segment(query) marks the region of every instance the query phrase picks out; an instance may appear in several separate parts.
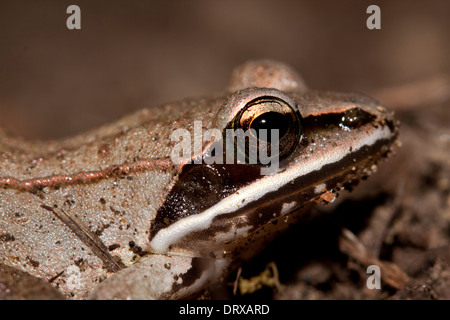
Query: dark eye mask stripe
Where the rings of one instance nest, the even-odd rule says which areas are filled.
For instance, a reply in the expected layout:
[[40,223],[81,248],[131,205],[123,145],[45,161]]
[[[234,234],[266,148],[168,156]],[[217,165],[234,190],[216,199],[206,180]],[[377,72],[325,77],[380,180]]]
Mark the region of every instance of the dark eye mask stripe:
[[303,119],[304,130],[308,132],[318,129],[331,129],[337,127],[355,129],[373,121],[377,117],[359,108],[353,108],[342,112],[332,113],[328,113],[313,115],[308,116]]

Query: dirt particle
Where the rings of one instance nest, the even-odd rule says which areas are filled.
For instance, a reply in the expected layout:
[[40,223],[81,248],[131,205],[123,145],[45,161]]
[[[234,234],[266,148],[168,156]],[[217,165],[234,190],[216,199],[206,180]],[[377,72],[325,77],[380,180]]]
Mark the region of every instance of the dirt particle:
[[105,229],[110,227],[110,224],[101,224],[103,225],[94,232],[96,234],[94,235],[101,236],[103,232]]
[[27,258],[29,262],[34,268],[38,268],[40,265],[40,263],[39,262],[28,257]]
[[76,202],[72,199],[68,199],[65,201],[65,205],[66,204],[70,207],[72,207],[75,203]]
[[77,259],[79,260],[74,261],[74,264],[79,267],[81,272],[85,271],[88,267],[88,261],[82,258]]
[[15,241],[15,239],[14,235],[12,235],[8,233],[3,233],[5,234],[0,234],[0,241],[6,242],[11,241]]
[[108,245],[108,250],[111,251],[112,251],[120,247],[120,244],[113,244],[109,246]]
[[143,250],[139,245],[138,247],[134,241],[130,241],[129,243],[130,251],[131,251],[137,255],[141,257],[144,256],[147,252]]
[[327,204],[334,201],[337,195],[332,192],[326,191],[328,192],[322,193],[319,199],[319,203],[321,201],[323,203]]
[[64,273],[64,270],[58,273],[54,276],[49,279],[48,282],[51,283],[53,282],[58,278]]
[[114,207],[111,206],[109,207],[111,211],[115,214],[121,214],[121,211],[114,208]]

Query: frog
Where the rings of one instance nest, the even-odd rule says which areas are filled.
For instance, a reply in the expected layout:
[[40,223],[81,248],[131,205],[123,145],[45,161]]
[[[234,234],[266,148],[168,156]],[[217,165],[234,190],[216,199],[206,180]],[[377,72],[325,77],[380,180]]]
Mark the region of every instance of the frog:
[[[196,297],[216,283],[223,281],[245,261],[252,259],[269,243],[298,222],[313,206],[332,202],[342,190],[350,190],[374,172],[377,162],[392,155],[398,136],[399,124],[393,113],[373,99],[362,94],[315,90],[307,87],[302,77],[290,66],[278,61],[263,59],[247,61],[233,70],[228,87],[223,92],[142,109],[108,124],[68,138],[46,141],[32,141],[0,132],[0,263],[7,272],[15,277],[2,296],[17,298],[30,297],[20,278],[39,278],[51,290],[58,291],[53,296],[76,299],[180,299]],[[271,131],[276,139],[255,135],[253,139],[272,151],[277,165],[271,172],[262,171],[270,166],[262,161],[250,162],[247,144],[225,144],[225,132],[241,129],[251,133],[260,128]],[[179,129],[204,132],[213,129],[224,134],[221,137],[195,139],[193,152],[179,161],[173,161],[178,142],[172,134]],[[225,161],[207,161],[213,159],[223,159],[230,150],[236,153]]]

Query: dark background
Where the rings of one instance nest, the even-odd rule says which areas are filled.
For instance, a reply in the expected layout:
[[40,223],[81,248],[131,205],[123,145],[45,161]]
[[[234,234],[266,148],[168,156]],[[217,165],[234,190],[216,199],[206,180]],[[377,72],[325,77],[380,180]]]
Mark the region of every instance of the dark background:
[[[309,86],[318,89],[362,92],[371,94],[379,89],[450,73],[449,1],[193,1],[18,1],[7,0],[0,3],[0,125],[13,133],[33,138],[52,138],[72,135],[88,128],[111,121],[134,110],[197,95],[205,95],[223,90],[233,67],[249,59],[260,58],[278,59],[295,67],[303,76]],[[80,5],[82,29],[70,31],[66,27],[66,8],[71,4]],[[366,25],[366,9],[372,3],[381,7],[381,30],[367,30]]]
[[[280,238],[243,268],[244,279],[257,275],[269,261],[276,261],[283,290],[259,290],[249,298],[330,299],[450,299],[450,126],[450,1],[365,1],[361,0],[347,1],[236,1],[137,1],[26,1],[0,0],[0,126],[15,134],[42,139],[68,136],[111,121],[134,110],[186,98],[220,92],[226,87],[232,69],[246,60],[264,58],[281,60],[297,69],[311,88],[329,90],[362,92],[376,98],[395,111],[402,124],[400,135],[402,146],[385,166],[349,195],[341,196],[332,206],[320,207],[285,236]],[[388,285],[382,292],[365,290],[366,270],[354,254],[357,250],[341,250],[339,237],[343,228],[355,233],[369,255],[394,264],[412,279],[408,284]],[[381,30],[368,30],[366,9],[371,3],[381,7]],[[81,7],[81,30],[68,30],[66,9],[72,3]],[[212,293],[213,298],[233,297],[231,285],[224,292]]]

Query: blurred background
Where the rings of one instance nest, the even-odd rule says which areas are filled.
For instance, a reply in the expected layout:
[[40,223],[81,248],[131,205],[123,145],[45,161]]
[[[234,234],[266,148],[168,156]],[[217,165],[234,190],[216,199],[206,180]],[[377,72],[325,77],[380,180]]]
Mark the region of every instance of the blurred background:
[[[450,298],[450,119],[450,1],[367,1],[363,0],[279,1],[244,0],[222,1],[193,0],[187,1],[111,1],[69,1],[1,0],[0,5],[0,126],[11,133],[35,139],[59,138],[72,135],[111,121],[140,108],[156,106],[188,97],[205,96],[225,90],[233,67],[251,59],[268,58],[282,61],[298,69],[310,88],[328,90],[366,93],[395,110],[402,123],[400,135],[403,145],[394,157],[361,187],[326,208],[320,208],[285,237],[280,239],[242,270],[245,277],[255,276],[269,261],[276,261],[284,288],[273,297],[284,299],[351,299],[392,297],[401,299]],[[345,229],[353,231],[373,256],[396,265],[418,283],[416,289],[392,284],[380,292],[365,290],[366,269],[355,263],[354,250],[341,250],[340,232]],[[375,4],[381,8],[381,30],[370,30],[366,28],[367,6]],[[81,30],[68,30],[66,8],[75,3],[81,8]],[[255,296],[272,297],[273,291],[269,289]],[[432,257],[440,257],[439,263],[430,263]],[[219,297],[235,296],[230,292]]]
[[[218,92],[226,87],[231,69],[249,59],[262,58],[278,59],[295,67],[303,76],[310,88],[375,93],[384,88],[450,74],[449,1],[328,1],[208,1],[204,0],[178,1],[32,1],[2,0],[0,4],[0,125],[10,132],[32,138],[55,138],[71,135],[115,119],[134,110],[184,98]],[[368,30],[366,26],[366,9],[371,3],[381,7],[381,30]],[[81,30],[66,29],[67,8],[71,3],[81,7]]]

